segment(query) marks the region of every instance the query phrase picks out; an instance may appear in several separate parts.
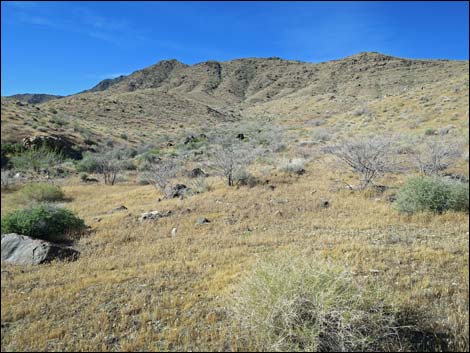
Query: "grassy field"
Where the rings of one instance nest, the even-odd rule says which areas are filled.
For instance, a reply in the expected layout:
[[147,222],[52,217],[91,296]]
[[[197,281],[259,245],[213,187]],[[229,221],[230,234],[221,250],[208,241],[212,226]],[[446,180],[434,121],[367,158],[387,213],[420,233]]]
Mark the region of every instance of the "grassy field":
[[[251,270],[258,260],[270,254],[288,254],[294,250],[306,258],[324,259],[347,270],[358,280],[372,280],[391,296],[394,307],[422,334],[431,337],[452,337],[449,349],[468,350],[469,260],[468,214],[462,213],[400,215],[387,200],[387,195],[345,190],[337,181],[339,177],[349,180],[342,170],[332,171],[329,161],[322,159],[308,165],[306,175],[293,176],[279,172],[269,176],[269,185],[261,184],[254,187],[228,188],[219,178],[210,178],[214,190],[184,199],[156,201],[160,196],[152,186],[140,186],[130,182],[113,186],[85,185],[72,178],[63,185],[66,196],[72,200],[62,204],[79,214],[91,228],[76,244],[82,255],[77,262],[49,264],[35,267],[19,267],[2,264],[1,301],[2,351],[39,350],[101,350],[105,351],[168,350],[255,350],[266,349],[256,335],[234,318],[231,304],[242,277]],[[2,215],[21,206],[16,191],[2,192]],[[174,210],[170,217],[143,224],[136,220],[141,212]],[[399,186],[404,176],[392,176],[385,180],[387,185]],[[210,224],[195,225],[198,217],[208,217]],[[111,212],[118,205],[125,205],[128,210]],[[322,200],[329,200],[330,207],[322,208]],[[414,338],[417,347],[422,335]],[[172,228],[176,228],[176,236],[171,235]]]

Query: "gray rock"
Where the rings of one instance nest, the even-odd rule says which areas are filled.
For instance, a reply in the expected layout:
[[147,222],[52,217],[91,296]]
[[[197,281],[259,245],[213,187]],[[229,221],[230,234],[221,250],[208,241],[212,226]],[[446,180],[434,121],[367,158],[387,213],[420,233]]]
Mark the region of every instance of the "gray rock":
[[111,212],[113,213],[114,212],[122,211],[127,210],[127,207],[123,205],[121,205],[113,209],[112,210]]
[[153,211],[144,213],[139,217],[139,221],[141,222],[148,221],[154,221],[159,219],[162,218],[170,216],[172,213],[171,209],[170,211],[166,211],[162,212],[158,211]]
[[207,177],[208,175],[208,174],[204,172],[205,171],[200,168],[195,168],[188,172],[188,177],[192,178],[203,177]]
[[1,237],[1,260],[12,264],[25,265],[36,265],[49,262],[56,259],[64,260],[65,259],[74,260],[78,258],[79,252],[75,249],[58,244],[14,233],[6,234]]
[[183,197],[186,193],[190,191],[190,190],[186,185],[182,184],[177,184],[169,191],[168,196],[168,198],[172,198]]
[[206,218],[198,218],[196,222],[196,224],[201,225],[211,223],[209,222],[211,221]]

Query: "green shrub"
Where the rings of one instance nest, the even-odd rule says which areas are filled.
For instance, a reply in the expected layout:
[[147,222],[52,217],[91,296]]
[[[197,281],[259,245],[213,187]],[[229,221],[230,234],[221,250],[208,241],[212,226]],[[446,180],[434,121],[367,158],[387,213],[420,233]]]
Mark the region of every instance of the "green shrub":
[[386,304],[388,300],[376,286],[369,284],[359,285],[350,274],[339,268],[309,256],[283,253],[278,256],[272,256],[258,263],[254,268],[242,281],[235,293],[233,305],[236,321],[254,335],[253,340],[260,345],[259,350],[278,351],[391,351],[398,340],[396,331],[397,319],[390,306]]
[[66,241],[71,233],[82,231],[85,227],[84,221],[76,216],[69,210],[46,204],[38,204],[25,209],[14,211],[1,218],[1,230],[2,234],[9,233],[17,233],[49,241]]
[[76,167],[78,172],[82,172],[93,173],[99,172],[100,168],[98,161],[94,156],[90,154],[86,154],[83,158],[83,159],[78,162]]
[[33,149],[26,150],[18,153],[13,156],[10,161],[11,164],[14,169],[22,171],[28,171],[32,170],[38,174],[42,169],[48,170],[53,167],[61,163],[64,159],[63,155],[56,151],[50,149],[45,146],[41,146],[41,147]]
[[59,201],[63,200],[65,196],[63,191],[59,186],[47,183],[32,183],[34,184],[29,184],[22,188],[19,192],[20,197],[26,200],[31,200],[41,202],[48,202]]
[[435,129],[431,128],[429,128],[425,130],[425,135],[428,136],[435,135],[436,133]]
[[441,213],[448,210],[469,212],[469,184],[438,177],[416,177],[409,179],[406,183],[399,191],[397,195],[396,204],[397,209],[401,212],[408,213],[414,213],[418,212],[429,211],[437,213]]

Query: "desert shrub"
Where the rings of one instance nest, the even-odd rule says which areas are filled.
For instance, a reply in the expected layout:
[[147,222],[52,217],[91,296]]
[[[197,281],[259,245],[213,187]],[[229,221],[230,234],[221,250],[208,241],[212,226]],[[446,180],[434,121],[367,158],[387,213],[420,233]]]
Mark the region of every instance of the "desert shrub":
[[253,175],[247,171],[245,170],[239,170],[234,176],[234,181],[235,185],[244,186],[255,187],[258,183],[258,179]]
[[84,221],[76,216],[74,213],[69,210],[46,204],[38,204],[30,207],[12,212],[1,218],[1,230],[2,234],[9,233],[16,233],[50,241],[63,241],[67,240],[67,236],[72,233],[84,230],[85,226]]
[[411,159],[411,161],[418,169],[421,174],[426,175],[438,175],[445,171],[448,168],[456,164],[456,163],[461,156],[462,143],[458,141],[446,139],[432,139],[420,144],[416,144],[412,147],[410,147],[410,151],[408,154]]
[[117,148],[92,154],[90,153],[85,155],[83,159],[77,164],[77,171],[81,172],[96,173],[103,175],[105,184],[112,185],[116,182],[118,174],[124,169],[132,170],[136,168],[129,156],[134,154],[135,150],[133,150],[122,148]]
[[140,185],[148,185],[152,184],[151,179],[151,175],[147,172],[143,172],[145,173],[140,173],[137,177],[137,183]]
[[198,177],[191,179],[188,183],[189,188],[193,193],[198,194],[210,191],[212,190],[212,185],[208,182],[206,177],[204,176],[198,176]]
[[61,117],[55,116],[48,120],[52,123],[59,126],[63,126],[68,124],[69,122],[65,119]]
[[427,128],[424,133],[427,136],[431,136],[436,134],[436,130],[432,128]]
[[10,162],[12,166],[15,170],[25,171],[29,171],[31,170],[38,173],[42,170],[49,171],[52,167],[56,166],[61,163],[64,159],[63,155],[60,152],[52,150],[45,146],[41,146],[41,147],[33,149],[25,150],[21,152],[16,154],[11,158]]
[[128,140],[128,135],[125,133],[121,133],[120,135],[120,139],[121,138],[125,140]]
[[65,195],[60,186],[55,185],[48,183],[33,183],[25,186],[19,191],[19,195],[21,199],[42,202],[47,202],[60,201],[64,199]]
[[288,173],[301,175],[301,174],[305,173],[305,166],[306,160],[302,158],[293,158],[295,159],[290,159],[282,160],[279,165],[278,169]]
[[378,287],[368,283],[361,285],[353,279],[351,274],[337,267],[309,256],[285,253],[279,256],[274,255],[257,263],[252,271],[245,276],[235,291],[233,306],[236,321],[253,334],[256,342],[261,345],[260,350],[276,351],[390,351],[397,340],[397,323],[392,308],[387,304],[388,300]]
[[254,160],[261,155],[260,149],[246,144],[233,138],[222,138],[215,147],[212,154],[212,166],[218,174],[225,178],[229,186],[234,186],[234,176],[244,170]]
[[149,172],[144,174],[156,189],[161,192],[166,196],[168,196],[168,187],[172,178],[174,178],[177,172],[179,167],[176,159],[170,158],[158,161],[152,164],[149,168]]
[[396,138],[376,136],[370,137],[363,136],[350,139],[324,149],[325,152],[333,155],[344,164],[361,177],[361,183],[360,188],[364,189],[374,182],[377,178],[388,172],[393,172],[399,169],[396,159],[396,151],[395,146],[396,142]]
[[98,172],[99,166],[98,161],[95,159],[93,154],[89,153],[88,153],[84,155],[83,159],[78,162],[76,168],[78,172],[82,172],[93,173]]
[[437,177],[416,177],[409,179],[403,187],[399,190],[395,204],[398,210],[405,213],[413,213],[427,211],[441,213],[448,210],[469,212],[469,184]]
[[88,180],[89,176],[87,173],[83,173],[83,172],[79,174],[79,177],[82,182],[86,182]]

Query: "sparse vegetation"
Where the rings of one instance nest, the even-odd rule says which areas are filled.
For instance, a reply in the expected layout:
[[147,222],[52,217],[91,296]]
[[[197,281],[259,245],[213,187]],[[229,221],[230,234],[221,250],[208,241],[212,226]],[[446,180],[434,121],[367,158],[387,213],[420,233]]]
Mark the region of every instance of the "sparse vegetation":
[[[2,140],[19,142],[25,136],[63,135],[84,151],[82,160],[40,165],[36,174],[28,161],[17,171],[11,159],[26,152],[20,143],[13,146],[2,143],[2,180],[2,232],[7,225],[19,232],[42,233],[59,240],[69,240],[83,229],[83,222],[72,217],[78,215],[91,226],[88,236],[77,238],[75,245],[81,254],[77,262],[25,267],[2,263],[2,351],[196,351],[329,350],[468,351],[468,185],[454,180],[468,180],[468,150],[462,159],[459,154],[468,141],[468,62],[403,60],[374,53],[365,53],[322,65],[275,59],[246,59],[219,63],[220,84],[204,62],[193,68],[173,62],[155,66],[124,78],[105,91],[77,94],[39,104],[19,104],[2,96]],[[40,179],[55,183],[55,170],[65,176],[59,181],[71,212],[22,197],[21,184]],[[356,178],[365,192],[351,192],[342,185]],[[141,223],[139,215],[150,212],[161,215]],[[384,131],[392,131],[404,139],[380,137]],[[418,170],[423,175],[414,182],[404,179]],[[153,77],[166,77],[155,90]],[[103,179],[115,187],[105,187],[94,178]],[[60,125],[53,122],[64,117],[71,123]],[[199,166],[206,173],[189,174]],[[213,87],[213,92],[200,91],[200,87]],[[342,162],[338,171],[333,160]],[[434,132],[425,137],[426,127]]]

